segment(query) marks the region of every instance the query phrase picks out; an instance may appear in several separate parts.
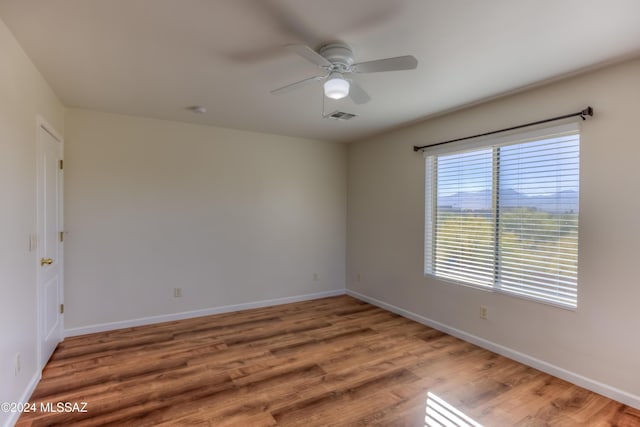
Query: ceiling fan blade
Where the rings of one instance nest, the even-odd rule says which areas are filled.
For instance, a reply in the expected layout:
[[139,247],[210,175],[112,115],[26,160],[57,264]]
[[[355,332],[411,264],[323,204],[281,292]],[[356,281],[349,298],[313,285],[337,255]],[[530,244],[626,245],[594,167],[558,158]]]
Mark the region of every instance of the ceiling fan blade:
[[418,62],[414,56],[410,55],[402,56],[376,60],[359,63],[351,65],[352,71],[358,73],[367,73],[382,72],[404,70],[409,70],[417,68]]
[[284,46],[288,49],[296,53],[304,58],[320,67],[330,67],[333,65],[328,60],[316,52],[308,46],[304,45],[294,44]]
[[369,95],[355,82],[351,81],[350,84],[349,97],[357,104],[363,104],[369,102],[371,99]]
[[316,81],[319,81],[325,78],[327,76],[315,76],[296,82],[292,83],[276,89],[270,91],[270,93],[275,95],[280,94],[286,93],[291,91],[309,84]]

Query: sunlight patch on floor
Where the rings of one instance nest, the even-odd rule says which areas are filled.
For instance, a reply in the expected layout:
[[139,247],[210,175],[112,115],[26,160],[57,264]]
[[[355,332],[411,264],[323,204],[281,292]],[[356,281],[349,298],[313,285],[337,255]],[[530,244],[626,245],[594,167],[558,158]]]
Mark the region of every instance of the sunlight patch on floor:
[[482,425],[469,417],[436,395],[428,391],[426,405],[425,427],[482,427]]

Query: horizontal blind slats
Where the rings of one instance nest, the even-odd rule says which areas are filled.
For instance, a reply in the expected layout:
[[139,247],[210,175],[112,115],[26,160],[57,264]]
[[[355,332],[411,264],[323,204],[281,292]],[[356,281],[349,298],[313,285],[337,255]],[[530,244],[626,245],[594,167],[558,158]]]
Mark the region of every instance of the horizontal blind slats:
[[[502,289],[535,298],[550,300],[574,301],[577,297],[578,188],[579,176],[579,137],[559,140],[535,141],[500,148],[499,190],[498,207],[500,214],[500,243],[496,254],[498,266],[497,273],[498,286]],[[516,210],[512,205],[520,205]]]
[[431,176],[427,176],[428,194],[432,196],[428,205],[432,211],[427,212],[431,225],[426,231],[430,268],[424,268],[437,276],[475,285],[495,287],[507,292],[544,301],[575,307],[577,299],[579,147],[579,133],[563,136],[490,146],[458,152],[441,154],[429,157]]

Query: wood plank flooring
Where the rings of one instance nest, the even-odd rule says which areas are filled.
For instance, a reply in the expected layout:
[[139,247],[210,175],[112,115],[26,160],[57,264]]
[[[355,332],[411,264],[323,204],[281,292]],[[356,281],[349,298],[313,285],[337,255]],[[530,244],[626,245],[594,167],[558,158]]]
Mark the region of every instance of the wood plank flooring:
[[[32,397],[38,411],[22,414],[17,426],[319,426],[425,426],[443,416],[461,426],[465,416],[483,426],[640,426],[639,411],[435,330],[347,296],[343,296],[68,338],[56,349]],[[58,402],[87,403],[86,412],[46,411],[48,402],[56,409]]]

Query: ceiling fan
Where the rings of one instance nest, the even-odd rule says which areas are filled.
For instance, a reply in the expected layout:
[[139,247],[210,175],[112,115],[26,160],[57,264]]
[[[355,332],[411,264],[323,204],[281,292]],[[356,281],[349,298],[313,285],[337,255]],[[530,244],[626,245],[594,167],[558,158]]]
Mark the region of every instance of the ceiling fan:
[[325,97],[338,100],[348,96],[357,104],[363,104],[370,101],[370,97],[349,75],[357,73],[369,73],[416,69],[418,62],[414,56],[408,55],[355,63],[351,48],[345,43],[330,43],[320,48],[317,52],[308,46],[296,44],[287,45],[286,48],[299,55],[324,70],[323,74],[312,77],[269,91],[273,94],[282,94],[314,82],[325,80],[323,87]]

